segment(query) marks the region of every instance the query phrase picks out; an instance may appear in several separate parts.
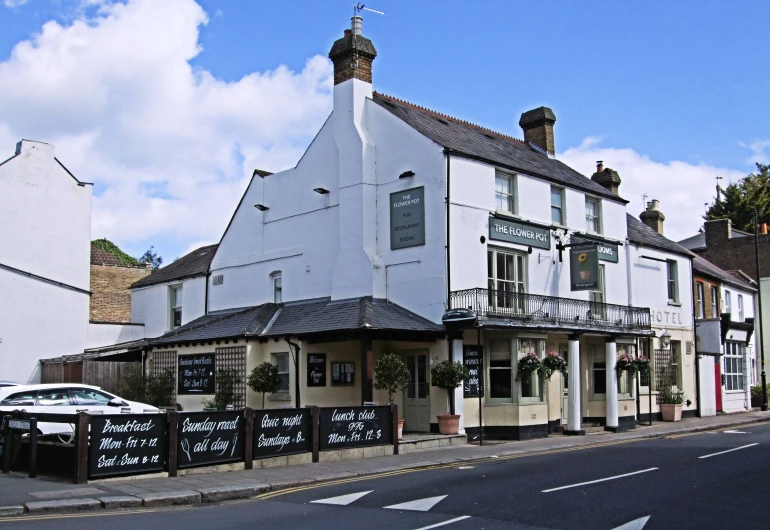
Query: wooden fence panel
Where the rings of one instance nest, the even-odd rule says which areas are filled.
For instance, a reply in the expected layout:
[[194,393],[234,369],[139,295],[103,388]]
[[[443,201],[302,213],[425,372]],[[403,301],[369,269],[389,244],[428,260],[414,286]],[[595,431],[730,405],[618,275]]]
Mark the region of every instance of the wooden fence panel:
[[63,383],[63,363],[59,362],[54,363],[47,363],[41,364],[41,383],[45,384],[48,383]]

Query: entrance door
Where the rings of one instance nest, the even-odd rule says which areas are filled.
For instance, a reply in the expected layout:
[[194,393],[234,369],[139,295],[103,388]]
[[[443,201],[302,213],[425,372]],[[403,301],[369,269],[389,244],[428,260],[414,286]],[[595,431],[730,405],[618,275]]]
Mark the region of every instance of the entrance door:
[[411,377],[411,381],[406,391],[404,399],[404,417],[405,421],[404,430],[418,432],[430,432],[429,394],[428,373],[428,353],[424,353],[410,353],[406,355],[406,361]]
[[722,385],[721,364],[720,357],[716,356],[714,357],[715,381],[715,390],[716,412],[722,412],[723,410],[722,389],[723,391]]
[[[568,375],[562,375],[561,378],[562,383],[561,386],[561,424],[565,426],[568,422],[569,395],[568,382]],[[559,353],[568,364],[568,346],[565,344],[559,344]]]

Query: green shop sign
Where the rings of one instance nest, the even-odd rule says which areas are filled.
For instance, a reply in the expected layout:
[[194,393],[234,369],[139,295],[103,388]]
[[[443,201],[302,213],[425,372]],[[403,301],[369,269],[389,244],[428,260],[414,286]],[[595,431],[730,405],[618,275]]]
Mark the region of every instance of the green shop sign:
[[570,271],[571,291],[592,290],[599,290],[599,254],[596,245],[586,246],[576,246],[570,248]]
[[618,263],[619,259],[618,256],[619,248],[617,244],[587,239],[586,238],[574,237],[574,242],[581,244],[596,244],[598,255],[598,259],[605,262]]
[[550,234],[550,230],[529,225],[491,217],[489,227],[489,238],[493,240],[503,241],[545,249],[551,249]]

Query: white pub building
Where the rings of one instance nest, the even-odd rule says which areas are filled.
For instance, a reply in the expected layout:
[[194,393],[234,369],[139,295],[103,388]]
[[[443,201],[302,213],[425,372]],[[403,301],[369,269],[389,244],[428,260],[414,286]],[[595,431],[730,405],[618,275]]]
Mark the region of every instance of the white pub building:
[[[194,252],[139,282],[134,290],[132,314],[149,330],[144,355],[148,373],[176,370],[182,356],[210,354],[219,367],[233,367],[245,378],[254,366],[269,360],[277,365],[283,381],[279,391],[267,397],[266,407],[386,403],[387,395],[373,389],[373,362],[385,353],[397,353],[409,366],[413,382],[396,400],[408,431],[427,432],[437,429],[436,415],[448,413],[446,392],[431,385],[430,366],[448,358],[462,362],[465,354],[482,349],[481,400],[469,385],[456,391],[456,410],[468,435],[478,433],[481,411],[486,439],[542,438],[558,428],[579,435],[588,422],[616,430],[635,427],[638,417],[648,414],[646,394],[638,411],[636,382],[627,374],[617,377],[614,369],[618,355],[651,355],[654,350],[679,344],[682,352],[692,341],[692,277],[688,252],[627,213],[617,173],[600,165],[590,179],[554,158],[554,113],[544,106],[521,115],[524,141],[373,91],[372,65],[377,53],[371,41],[362,35],[360,17],[353,17],[353,28],[333,44],[329,56],[334,64],[333,111],[295,168],[273,174],[256,170],[219,244]],[[568,360],[568,377],[518,376],[518,359],[530,353],[542,358],[554,351]],[[477,327],[449,335],[441,320],[446,310],[469,307],[478,317]],[[206,396],[178,385],[176,400],[187,410],[198,408]],[[692,367],[686,356],[678,363],[682,388],[693,396]],[[241,383],[236,404],[261,408],[261,398]],[[656,393],[647,378],[640,391]]]

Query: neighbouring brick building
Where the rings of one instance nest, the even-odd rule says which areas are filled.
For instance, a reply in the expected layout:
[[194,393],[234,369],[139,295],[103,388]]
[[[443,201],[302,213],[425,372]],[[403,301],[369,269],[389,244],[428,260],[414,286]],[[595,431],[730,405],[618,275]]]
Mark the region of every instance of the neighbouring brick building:
[[124,263],[112,253],[92,246],[90,261],[90,289],[92,293],[90,301],[89,320],[92,322],[131,323],[131,296],[130,285],[151,273],[151,264],[132,265]]

